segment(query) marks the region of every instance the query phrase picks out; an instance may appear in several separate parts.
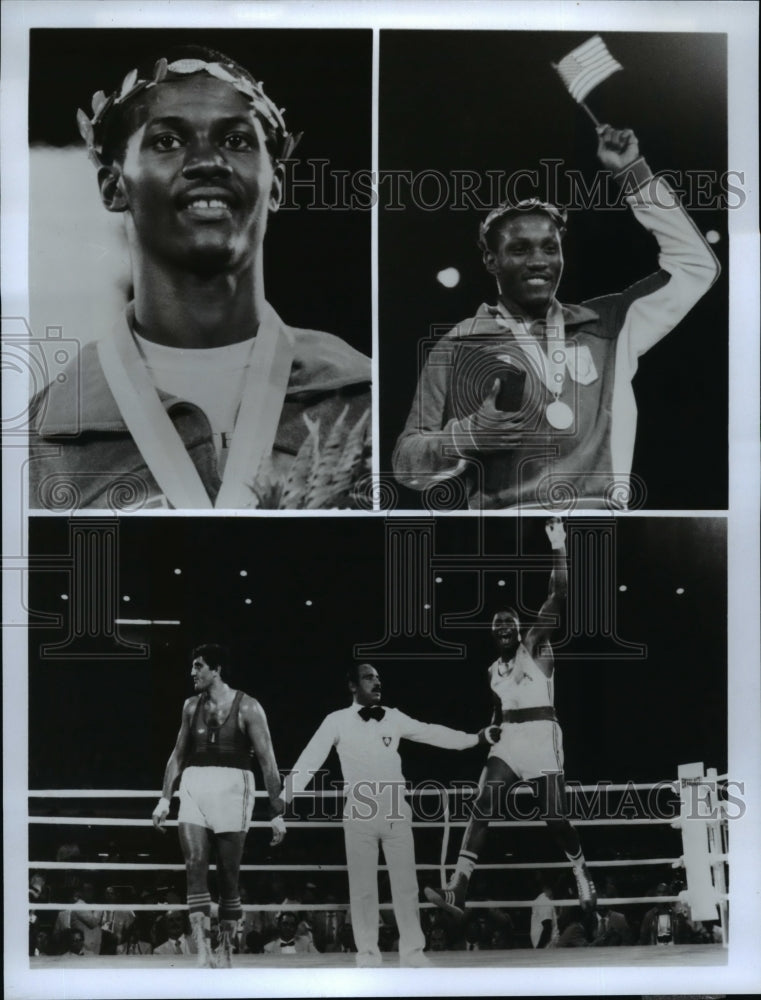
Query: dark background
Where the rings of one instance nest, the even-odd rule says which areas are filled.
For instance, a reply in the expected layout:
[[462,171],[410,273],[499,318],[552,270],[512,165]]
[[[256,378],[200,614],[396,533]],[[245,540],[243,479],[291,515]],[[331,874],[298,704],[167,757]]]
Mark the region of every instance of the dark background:
[[[562,159],[560,170],[579,170],[590,187],[598,165],[594,126],[569,95],[550,66],[588,38],[592,32],[381,31],[379,170],[502,171],[540,169],[540,159]],[[672,333],[642,357],[634,386],[640,408],[633,472],[646,481],[649,509],[724,509],[727,503],[727,212],[715,209],[691,211],[702,233],[714,229],[722,239],[712,246],[724,268],[721,278]],[[418,344],[435,329],[438,334],[474,313],[481,301],[495,302],[495,284],[483,268],[477,246],[478,223],[487,213],[476,209],[427,211],[406,203],[404,211],[380,211],[379,276],[381,467],[389,470],[391,452],[409,411],[418,373]],[[600,121],[633,129],[654,171],[727,170],[726,35],[605,32],[602,40],[624,68],[592,91],[586,101]],[[657,269],[655,241],[639,227],[628,211],[571,211],[564,244],[565,271],[558,294],[561,301],[574,302],[620,290]],[[436,281],[436,273],[453,266],[461,272],[460,285],[448,290]],[[403,506],[419,507],[419,493],[403,492]],[[434,203],[435,188],[427,186],[423,195]]]
[[[29,143],[59,146],[82,144],[82,171],[91,171],[95,185],[95,170],[87,160],[75,121],[78,106],[90,113],[92,93],[102,89],[108,94],[119,87],[123,78],[134,66],[151,65],[170,48],[182,44],[203,44],[233,57],[264,83],[266,93],[284,112],[289,131],[305,133],[293,156],[302,161],[321,159],[331,161],[328,170],[369,171],[371,164],[371,80],[372,34],[370,30],[62,29],[33,29],[30,33]],[[369,355],[371,346],[370,253],[370,212],[333,211],[308,206],[313,200],[313,191],[301,188],[291,196],[299,207],[279,212],[270,221],[265,246],[265,280],[267,296],[287,324],[324,330],[338,335]],[[332,185],[318,187],[316,204],[328,204],[334,197]],[[293,167],[296,178],[309,179],[312,168],[305,161]]]
[[[107,637],[87,638],[88,618],[111,601],[108,581],[96,586],[97,599],[78,606],[65,559],[70,550],[70,522],[63,518],[32,518],[30,524],[29,788],[158,788],[179,724],[183,700],[190,695],[190,648],[203,640],[228,643],[235,668],[228,680],[261,700],[268,715],[279,767],[290,768],[326,713],[350,703],[343,677],[356,643],[374,643],[385,635],[385,521],[379,517],[283,519],[135,518],[118,521],[118,577],[113,597],[119,618],[180,619],[180,626],[119,625],[122,640],[150,643],[148,658],[109,658]],[[721,519],[627,518],[604,522],[615,530],[610,588],[616,599],[617,634],[624,641],[647,644],[646,659],[616,659],[610,640],[574,638],[557,650],[556,702],[564,734],[567,777],[572,780],[654,781],[674,779],[678,764],[696,760],[726,770],[727,717],[725,524]],[[528,623],[546,595],[549,548],[541,520],[450,518],[435,521],[434,555],[449,561],[420,575],[438,576],[432,611],[441,640],[466,645],[464,658],[414,659],[411,654],[432,649],[414,635],[398,648],[395,661],[364,655],[378,667],[384,684],[384,702],[420,719],[474,732],[490,719],[491,699],[486,670],[495,657],[488,626],[495,608],[522,602]],[[477,780],[485,754],[478,750],[456,753],[407,742],[401,746],[405,775],[409,780]],[[453,565],[452,556],[476,553],[480,537],[482,553],[497,559],[483,572]],[[78,622],[79,632],[63,659],[44,656],[41,645],[62,642]],[[442,615],[478,609],[480,593],[484,604],[468,627],[442,625]],[[581,607],[590,610],[604,582],[584,579]],[[518,554],[529,569],[520,579],[499,560]],[[61,614],[60,624],[43,628],[36,624],[40,614]],[[568,526],[571,534],[592,523],[582,518]]]

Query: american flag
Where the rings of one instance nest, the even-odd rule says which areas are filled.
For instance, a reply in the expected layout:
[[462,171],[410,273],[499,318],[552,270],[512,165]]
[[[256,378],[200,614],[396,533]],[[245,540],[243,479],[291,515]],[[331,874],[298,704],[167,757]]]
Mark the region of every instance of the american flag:
[[592,90],[614,73],[623,68],[610,54],[600,36],[595,35],[565,56],[555,68],[571,95],[580,104]]

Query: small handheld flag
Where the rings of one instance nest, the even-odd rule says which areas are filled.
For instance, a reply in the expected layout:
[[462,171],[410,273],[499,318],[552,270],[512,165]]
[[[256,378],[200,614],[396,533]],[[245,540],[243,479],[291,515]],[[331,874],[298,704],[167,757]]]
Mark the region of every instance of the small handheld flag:
[[611,55],[600,36],[595,35],[569,53],[557,64],[552,64],[570,94],[586,112],[598,127],[599,123],[584,101],[587,95],[596,87],[614,73],[624,68]]

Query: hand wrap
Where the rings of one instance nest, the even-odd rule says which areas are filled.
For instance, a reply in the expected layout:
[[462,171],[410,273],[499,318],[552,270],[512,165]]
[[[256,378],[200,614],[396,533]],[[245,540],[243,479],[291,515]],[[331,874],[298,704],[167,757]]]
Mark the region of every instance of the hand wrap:
[[282,816],[280,815],[274,817],[269,821],[273,832],[273,836],[269,846],[274,846],[280,843],[283,839],[287,830],[285,822]]
[[487,745],[492,746],[501,740],[501,726],[497,725],[490,725],[481,730],[478,734],[479,745]]
[[154,809],[152,815],[154,822],[162,823],[165,820],[170,808],[170,800],[162,795]]

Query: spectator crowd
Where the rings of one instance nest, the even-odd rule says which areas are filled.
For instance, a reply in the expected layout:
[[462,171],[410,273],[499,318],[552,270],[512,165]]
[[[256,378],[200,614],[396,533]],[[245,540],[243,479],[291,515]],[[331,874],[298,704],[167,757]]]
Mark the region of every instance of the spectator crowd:
[[[651,905],[609,905],[606,900],[633,894],[629,885],[623,894],[611,879],[601,881],[596,909],[586,914],[578,906],[556,905],[560,900],[576,898],[574,889],[565,872],[554,878],[547,872],[534,877],[532,908],[503,908],[488,905],[488,900],[504,898],[513,873],[497,873],[509,882],[495,885],[496,872],[477,872],[471,897],[473,904],[461,921],[438,909],[423,909],[420,914],[428,951],[497,950],[520,948],[612,947],[636,944],[658,946],[721,940],[718,924],[692,921],[682,882],[635,886],[636,895],[679,897],[678,901]],[[116,882],[112,872],[82,867],[31,871],[29,882],[30,924],[29,950],[31,956],[48,955],[194,954],[195,949],[185,908],[184,875],[180,872],[137,872],[127,866]],[[282,872],[275,870],[244,874],[241,879],[242,903],[270,904],[268,910],[244,910],[234,945],[238,953],[277,955],[355,952],[350,912],[338,903],[348,898],[345,873]],[[382,952],[398,951],[398,934],[391,909],[382,909],[379,941]],[[77,844],[65,843],[55,851],[58,863],[87,861]],[[391,902],[388,873],[380,870],[380,903]],[[115,845],[109,844],[106,851],[97,853],[99,860],[123,861]],[[35,908],[35,903],[72,903],[61,910]],[[421,887],[432,880],[430,871],[420,871]],[[529,891],[513,891],[512,899],[531,895]],[[213,913],[212,939],[217,935],[217,920]]]

